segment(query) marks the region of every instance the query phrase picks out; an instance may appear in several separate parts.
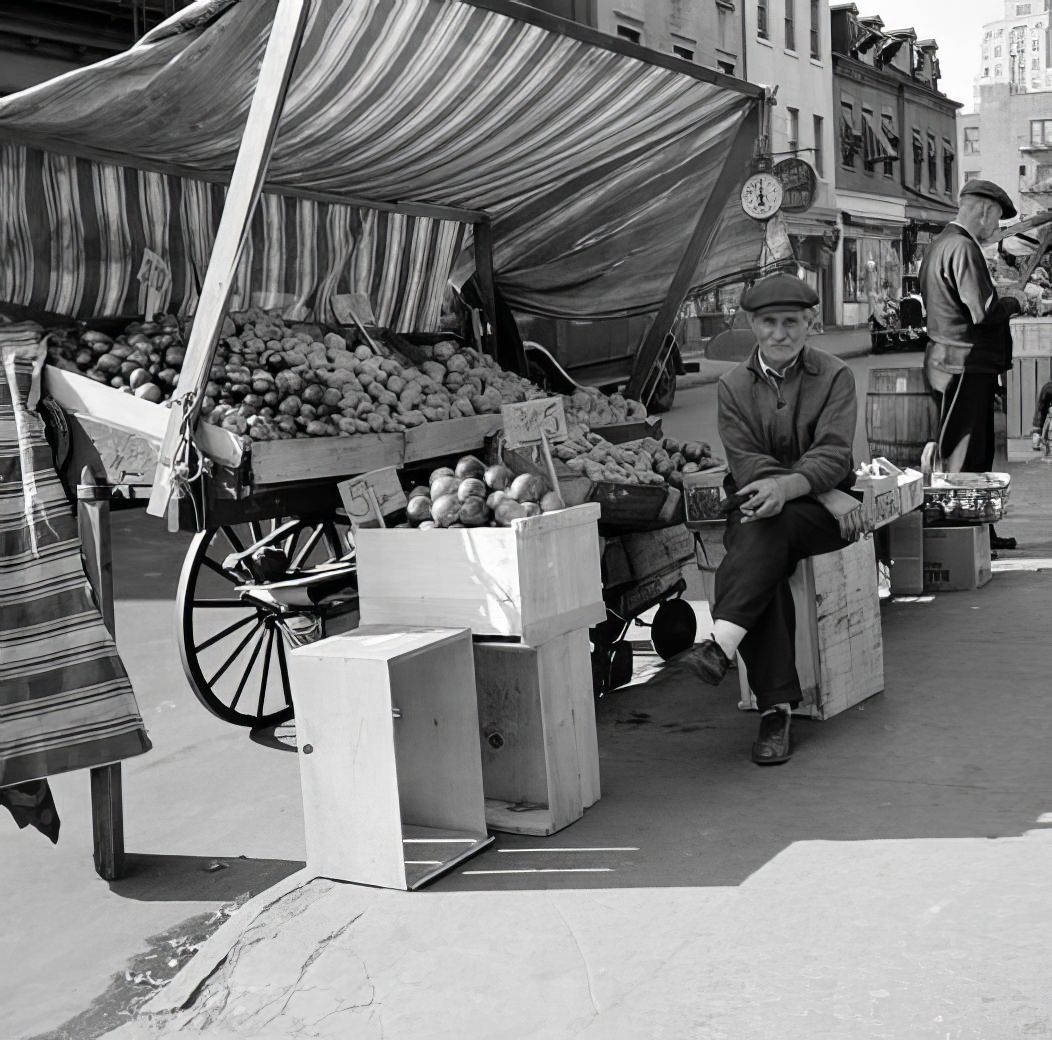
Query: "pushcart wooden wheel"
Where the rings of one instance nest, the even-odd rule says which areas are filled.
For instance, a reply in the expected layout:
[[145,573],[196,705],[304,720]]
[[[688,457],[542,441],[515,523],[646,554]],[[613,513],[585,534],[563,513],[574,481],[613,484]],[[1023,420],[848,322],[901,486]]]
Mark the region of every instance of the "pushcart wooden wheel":
[[288,659],[289,650],[323,635],[334,619],[357,611],[357,593],[353,570],[353,549],[345,517],[328,516],[224,525],[203,530],[195,536],[182,566],[177,595],[177,641],[184,670],[194,695],[210,712],[227,722],[248,727],[273,725],[293,717],[293,708]]

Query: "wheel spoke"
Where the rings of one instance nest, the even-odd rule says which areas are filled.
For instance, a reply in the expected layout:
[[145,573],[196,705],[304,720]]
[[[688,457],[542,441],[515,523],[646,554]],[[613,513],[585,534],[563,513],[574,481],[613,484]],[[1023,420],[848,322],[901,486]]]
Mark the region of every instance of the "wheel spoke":
[[271,657],[275,635],[275,629],[272,627],[268,627],[268,635],[267,644],[264,657],[257,712],[257,718],[263,717],[264,702],[265,702]]
[[225,579],[235,586],[239,582],[231,575],[218,563],[207,556],[203,556],[201,561],[202,565]]
[[250,521],[248,526],[252,539],[252,545],[260,542],[263,538],[262,526],[259,521]]
[[269,629],[265,629],[265,634],[261,635],[254,648],[249,660],[236,689],[234,696],[229,705],[231,710],[235,709],[241,695],[248,681],[251,672],[264,641],[265,636],[269,634]]
[[323,521],[322,526],[324,536],[329,555],[329,562],[338,560],[341,556],[343,551],[338,531],[334,522],[330,519]]
[[204,642],[194,646],[194,652],[199,653],[218,642],[229,635],[258,619],[256,614],[252,614],[235,622],[218,633],[210,637]]
[[227,525],[220,528],[220,530],[235,553],[243,553],[245,550],[245,546],[233,527],[234,526]]
[[277,641],[278,659],[284,697],[286,704],[292,708],[291,688],[289,678],[285,647],[284,633],[281,633]]
[[248,644],[254,635],[263,624],[263,621],[257,615],[256,620],[256,624],[238,645],[221,667],[208,681],[208,686],[214,688],[215,684],[225,673],[233,662],[240,654]]
[[244,601],[240,599],[221,599],[208,598],[192,600],[192,606],[206,608],[245,608],[249,605]]
[[323,524],[318,523],[307,540],[290,563],[290,570],[297,570],[317,545],[321,538],[324,532]]

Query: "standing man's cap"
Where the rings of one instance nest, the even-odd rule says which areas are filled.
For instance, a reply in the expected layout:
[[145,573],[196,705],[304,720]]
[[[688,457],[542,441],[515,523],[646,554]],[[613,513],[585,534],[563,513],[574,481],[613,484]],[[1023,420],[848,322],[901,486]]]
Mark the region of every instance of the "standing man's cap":
[[760,279],[742,294],[740,302],[741,307],[748,312],[753,313],[769,308],[784,308],[808,309],[819,305],[819,295],[801,279],[789,274],[777,273]]
[[1017,211],[1006,191],[993,182],[981,179],[971,179],[959,190],[959,196],[976,195],[996,201],[1000,205],[1002,213],[1002,219],[1011,219],[1017,215]]

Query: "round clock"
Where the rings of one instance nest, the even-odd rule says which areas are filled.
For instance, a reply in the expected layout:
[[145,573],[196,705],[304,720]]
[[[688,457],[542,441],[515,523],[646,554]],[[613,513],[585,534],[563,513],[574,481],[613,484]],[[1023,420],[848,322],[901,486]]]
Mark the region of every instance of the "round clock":
[[741,192],[741,202],[744,213],[757,220],[765,220],[773,216],[781,207],[783,192],[780,182],[772,173],[762,172],[751,176],[746,180]]

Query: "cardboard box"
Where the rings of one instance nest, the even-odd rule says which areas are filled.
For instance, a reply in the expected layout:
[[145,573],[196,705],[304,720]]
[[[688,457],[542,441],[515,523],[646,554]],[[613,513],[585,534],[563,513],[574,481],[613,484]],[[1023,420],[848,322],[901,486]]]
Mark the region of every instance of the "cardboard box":
[[988,583],[992,576],[989,529],[988,525],[968,525],[953,527],[933,527],[924,529],[923,550],[924,592],[961,591],[977,589]]
[[924,591],[924,539],[923,518],[921,513],[914,511],[897,519],[888,526],[888,551],[890,559],[890,588],[893,595],[917,595]]
[[923,507],[923,475],[919,472],[908,468],[897,477],[898,481],[901,501],[900,506],[902,515]]

